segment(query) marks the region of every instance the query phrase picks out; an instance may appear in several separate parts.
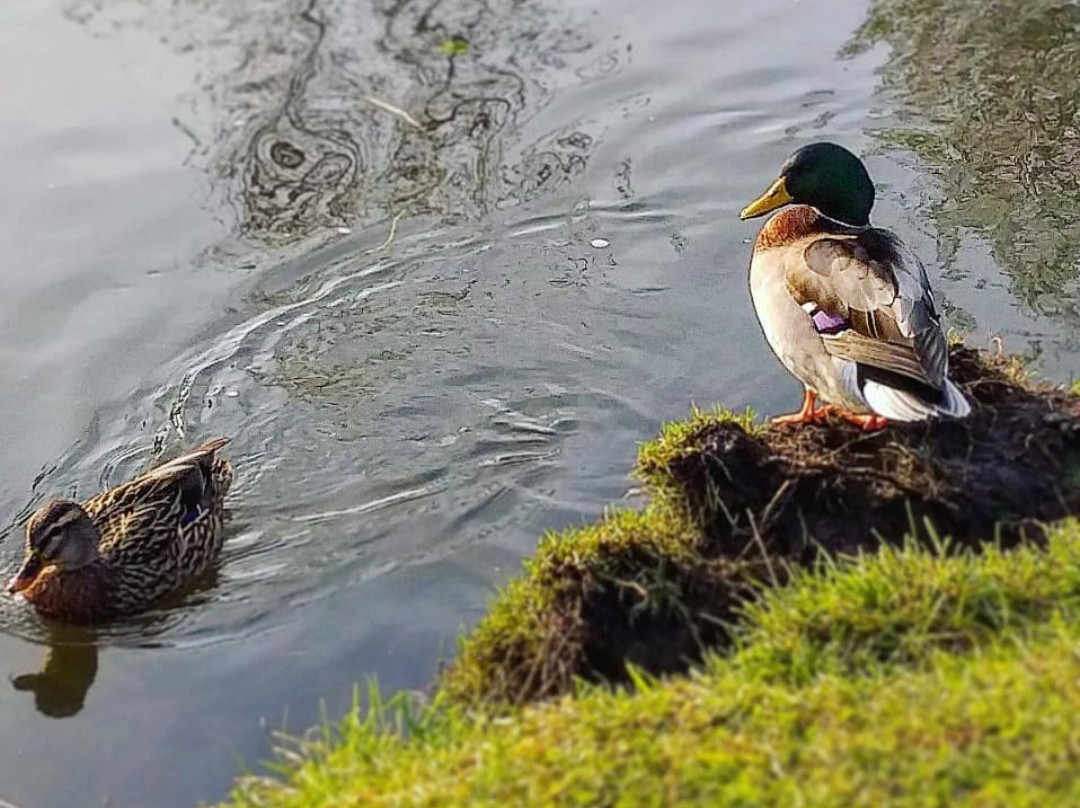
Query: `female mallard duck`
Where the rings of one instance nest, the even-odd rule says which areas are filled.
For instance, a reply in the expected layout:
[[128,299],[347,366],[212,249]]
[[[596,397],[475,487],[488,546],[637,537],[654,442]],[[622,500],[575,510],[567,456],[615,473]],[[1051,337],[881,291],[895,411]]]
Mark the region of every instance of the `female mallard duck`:
[[[785,162],[770,188],[741,212],[740,219],[753,218],[795,202],[766,221],[756,240],[749,272],[752,299],[766,340],[783,365],[805,385],[801,411],[773,419],[782,423],[814,422],[830,411],[867,428],[883,427],[888,419],[910,423],[934,416],[964,417],[971,411],[967,400],[947,376],[948,352],[939,314],[922,264],[894,233],[870,226],[869,216],[874,200],[874,187],[862,162],[848,150],[832,143],[815,143],[799,149]],[[815,408],[819,396],[832,406]]]
[[234,474],[230,463],[216,454],[229,440],[219,437],[116,488],[100,493],[82,505],[70,500],[53,500],[40,507],[27,522],[25,559],[8,586],[9,593],[19,593],[43,615],[83,622],[136,613],[207,569],[221,551],[223,501]]

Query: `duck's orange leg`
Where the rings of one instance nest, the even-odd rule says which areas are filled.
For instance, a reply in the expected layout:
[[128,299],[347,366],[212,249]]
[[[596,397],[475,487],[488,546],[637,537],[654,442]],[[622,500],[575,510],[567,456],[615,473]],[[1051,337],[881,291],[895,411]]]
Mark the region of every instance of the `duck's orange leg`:
[[840,408],[836,408],[832,411],[837,415],[867,431],[882,429],[888,425],[887,419],[874,413],[867,414],[854,412]]
[[825,412],[816,409],[816,393],[808,387],[804,387],[804,398],[799,412],[775,416],[771,420],[772,424],[780,425],[785,424],[802,424],[820,421]]
[[884,417],[873,413],[859,413],[834,405],[827,405],[817,408],[816,403],[817,397],[815,392],[809,388],[804,388],[804,398],[799,412],[772,417],[771,424],[793,424],[819,423],[828,416],[835,415],[861,427],[866,430],[874,430],[884,428],[888,423]]

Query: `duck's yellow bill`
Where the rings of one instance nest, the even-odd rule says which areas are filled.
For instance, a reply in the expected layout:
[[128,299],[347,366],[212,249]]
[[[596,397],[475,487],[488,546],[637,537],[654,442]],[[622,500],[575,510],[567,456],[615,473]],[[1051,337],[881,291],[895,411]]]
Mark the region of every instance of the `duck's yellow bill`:
[[784,177],[779,177],[762,195],[744,208],[740,213],[739,218],[745,220],[759,216],[774,210],[792,202],[792,198],[786,189]]

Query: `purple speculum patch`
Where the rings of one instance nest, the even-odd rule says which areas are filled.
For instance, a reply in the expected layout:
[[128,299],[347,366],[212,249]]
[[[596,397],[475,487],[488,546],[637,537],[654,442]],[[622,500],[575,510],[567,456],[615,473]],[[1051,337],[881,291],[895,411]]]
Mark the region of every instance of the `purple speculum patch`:
[[822,309],[818,309],[810,316],[818,333],[827,334],[835,334],[848,328],[849,324],[845,318],[839,315],[831,313]]

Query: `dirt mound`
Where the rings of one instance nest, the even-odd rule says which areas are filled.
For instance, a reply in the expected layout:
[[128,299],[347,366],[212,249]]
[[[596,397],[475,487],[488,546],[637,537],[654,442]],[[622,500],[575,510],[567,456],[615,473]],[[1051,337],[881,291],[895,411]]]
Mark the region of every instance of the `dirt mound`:
[[[966,419],[897,424],[870,433],[838,418],[814,425],[781,425],[750,433],[733,421],[707,424],[686,440],[696,451],[684,452],[664,468],[685,495],[690,516],[706,534],[711,551],[730,558],[763,551],[805,564],[821,552],[848,553],[913,536],[926,539],[950,536],[954,546],[973,546],[993,539],[1007,545],[1042,536],[1041,524],[1077,512],[1080,505],[1080,397],[1063,390],[1029,383],[1015,359],[991,358],[966,348],[952,349],[952,377],[971,398],[974,413]],[[661,470],[642,467],[645,478]]]
[[439,687],[463,703],[515,704],[568,692],[576,678],[625,682],[628,662],[656,675],[686,671],[706,650],[727,644],[744,603],[767,586],[782,584],[794,566],[811,564],[825,553],[834,557],[903,541],[908,536],[953,549],[1043,540],[1045,523],[1080,512],[1080,395],[1031,381],[1018,360],[957,347],[951,350],[952,376],[973,402],[973,414],[967,419],[892,426],[871,433],[838,418],[814,425],[759,426],[748,417],[696,414],[690,421],[667,426],[659,438],[642,446],[636,471],[653,498],[644,512],[613,511],[600,523],[546,538],[521,576],[498,597],[489,614],[464,643],[459,658],[441,677]]

